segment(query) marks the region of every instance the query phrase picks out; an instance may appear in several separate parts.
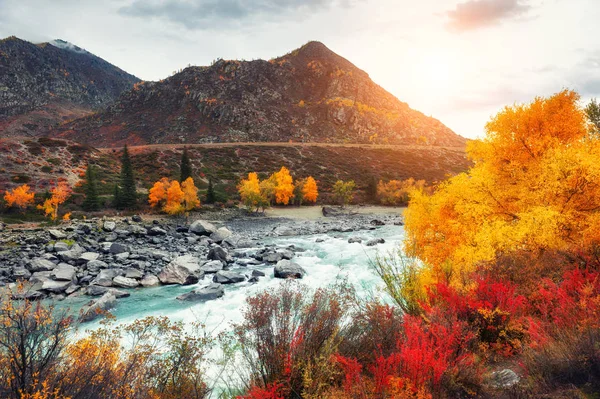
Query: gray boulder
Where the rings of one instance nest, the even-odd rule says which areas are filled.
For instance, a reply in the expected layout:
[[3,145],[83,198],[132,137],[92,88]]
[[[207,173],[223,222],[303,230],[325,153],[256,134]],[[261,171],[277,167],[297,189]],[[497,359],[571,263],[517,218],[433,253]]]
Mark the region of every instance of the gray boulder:
[[130,228],[130,232],[135,235],[139,236],[143,236],[148,234],[148,233],[147,229],[139,225],[131,225]]
[[266,262],[272,263],[276,263],[283,259],[283,254],[279,252],[273,252],[262,256],[262,260]]
[[98,272],[99,270],[108,268],[108,264],[106,262],[98,260],[92,260],[94,261],[89,261],[86,266],[87,270],[91,272]]
[[114,254],[118,254],[122,253],[129,252],[129,248],[126,245],[118,243],[117,244],[116,242],[111,244],[109,249],[110,253]]
[[76,268],[68,264],[60,263],[52,272],[52,276],[55,280],[62,281],[76,281]]
[[116,305],[116,297],[111,293],[107,291],[102,297],[95,301],[90,305],[82,310],[80,317],[80,322],[88,322],[93,320],[97,318],[105,313]]
[[91,283],[91,285],[98,285],[106,287],[111,287],[113,284],[113,279],[118,275],[120,270],[116,269],[102,269],[96,277]]
[[47,259],[41,258],[35,258],[30,261],[29,265],[29,269],[33,272],[44,271],[49,271],[53,270],[56,266],[57,265]]
[[287,278],[301,278],[304,276],[305,272],[303,268],[297,264],[285,259],[278,262],[274,269],[274,277],[286,279]]
[[41,291],[42,290],[47,291],[53,293],[61,293],[65,291],[72,282],[70,281],[59,281],[47,280],[42,283]]
[[348,239],[348,243],[362,243],[363,239],[362,237],[351,237]]
[[13,269],[13,274],[14,278],[18,280],[29,279],[32,275],[30,271],[25,268],[21,267],[18,267]]
[[381,238],[376,238],[374,239],[369,240],[364,244],[367,246],[374,246],[376,245],[385,243],[385,239]]
[[219,243],[220,243],[228,238],[232,236],[232,232],[228,229],[225,227],[221,227],[215,232],[210,235],[210,237],[214,242]]
[[116,228],[116,223],[113,221],[105,221],[103,225],[103,230],[107,232],[113,232]]
[[197,283],[204,275],[198,263],[198,259],[191,255],[184,255],[176,258],[167,265],[158,276],[161,283],[166,284],[175,284],[188,285]]
[[67,251],[70,249],[70,245],[65,242],[61,241],[59,241],[54,244],[54,248],[53,248],[55,252],[62,252]]
[[153,236],[162,236],[167,234],[167,231],[160,227],[156,226],[154,227],[153,227],[148,231],[148,235]]
[[201,266],[201,270],[206,274],[215,273],[223,269],[223,264],[221,261],[217,260],[213,260],[208,262]]
[[231,271],[221,270],[216,273],[213,277],[213,282],[223,284],[232,284],[242,282],[245,280],[245,276],[239,273]]
[[59,240],[64,239],[67,237],[66,233],[63,232],[59,230],[53,229],[49,229],[48,232],[51,238],[55,240]]
[[133,222],[140,223],[143,221],[141,216],[139,215],[133,215],[131,219],[132,219]]
[[223,248],[219,246],[215,246],[209,250],[207,257],[207,259],[212,260],[217,260],[228,263],[233,260],[232,259],[227,252],[228,251]]
[[130,267],[125,270],[125,277],[132,279],[141,279],[143,276],[143,272],[135,268]]
[[79,264],[85,264],[91,261],[97,261],[100,256],[100,254],[93,252],[84,252],[78,257],[77,262]]
[[194,233],[198,235],[203,235],[208,236],[217,231],[216,227],[212,224],[208,222],[201,220],[197,220],[191,224],[189,230],[189,231]]
[[187,301],[200,301],[213,300],[224,296],[224,289],[222,285],[217,283],[212,283],[205,287],[199,288],[192,291],[188,293],[181,295],[177,297],[178,300]]
[[150,287],[157,286],[161,283],[160,282],[159,278],[153,274],[146,274],[141,280],[140,282],[143,287]]
[[135,288],[139,286],[139,282],[138,281],[134,279],[121,276],[117,276],[113,278],[113,285],[118,287],[125,288]]
[[93,285],[91,285],[86,288],[86,294],[90,296],[99,296],[103,295],[108,292],[112,293],[116,298],[130,297],[130,293],[126,291],[120,290],[113,288],[106,287]]

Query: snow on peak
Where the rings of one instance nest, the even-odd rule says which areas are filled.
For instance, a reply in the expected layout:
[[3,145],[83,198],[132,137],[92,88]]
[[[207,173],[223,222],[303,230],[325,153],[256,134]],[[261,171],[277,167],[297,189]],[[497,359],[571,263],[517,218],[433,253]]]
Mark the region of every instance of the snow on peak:
[[78,53],[83,54],[90,54],[89,52],[69,42],[60,39],[56,39],[51,41],[48,43],[58,48]]

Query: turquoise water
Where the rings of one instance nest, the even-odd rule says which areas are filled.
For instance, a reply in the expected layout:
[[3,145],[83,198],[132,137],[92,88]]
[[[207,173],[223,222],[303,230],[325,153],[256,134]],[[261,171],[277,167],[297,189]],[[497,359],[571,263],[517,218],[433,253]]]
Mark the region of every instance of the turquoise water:
[[[303,248],[306,252],[299,252],[293,260],[306,270],[307,274],[301,282],[311,288],[325,287],[341,279],[345,279],[355,286],[360,295],[376,294],[381,286],[381,281],[370,267],[370,261],[375,259],[378,252],[383,253],[396,250],[404,236],[404,229],[399,226],[382,226],[376,230],[347,233],[326,234],[268,239],[265,243],[285,247],[292,245]],[[209,331],[217,331],[242,321],[241,311],[247,297],[261,291],[275,289],[283,280],[273,278],[273,265],[263,266],[240,267],[232,269],[249,275],[253,267],[264,272],[266,276],[260,278],[259,282],[254,284],[247,282],[226,286],[225,296],[219,299],[202,303],[192,303],[177,301],[177,296],[210,283],[211,274],[196,285],[188,286],[166,286],[150,288],[129,289],[131,297],[118,299],[116,308],[110,312],[116,317],[116,323],[127,323],[146,316],[167,316],[174,321],[202,321]],[[70,307],[73,312],[77,312],[91,298],[84,296],[63,301],[60,306]],[[363,245],[366,240],[377,237],[385,238],[386,242],[373,247]],[[359,236],[365,239],[362,244],[358,243],[348,244],[347,239],[353,236]],[[98,321],[82,325],[83,329],[92,329],[98,327]],[[321,238],[324,242],[315,242]]]

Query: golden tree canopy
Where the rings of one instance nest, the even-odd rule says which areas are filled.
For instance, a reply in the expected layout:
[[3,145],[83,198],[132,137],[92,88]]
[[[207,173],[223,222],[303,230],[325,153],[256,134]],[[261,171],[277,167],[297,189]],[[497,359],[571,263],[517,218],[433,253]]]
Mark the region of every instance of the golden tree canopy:
[[302,189],[303,199],[309,202],[316,202],[318,195],[317,181],[311,176],[310,176],[305,179],[304,184]]
[[282,167],[279,171],[274,174],[276,182],[275,195],[275,199],[277,204],[287,205],[294,195],[294,188],[293,179],[289,171],[286,167]]
[[15,188],[11,191],[7,191],[4,196],[4,200],[5,200],[8,207],[12,207],[14,206],[24,210],[28,206],[33,203],[34,199],[34,193],[30,191],[30,187],[25,184]]
[[184,194],[183,204],[185,211],[189,211],[196,208],[200,206],[200,201],[198,197],[198,188],[195,186],[194,181],[190,176],[181,184],[181,188]]

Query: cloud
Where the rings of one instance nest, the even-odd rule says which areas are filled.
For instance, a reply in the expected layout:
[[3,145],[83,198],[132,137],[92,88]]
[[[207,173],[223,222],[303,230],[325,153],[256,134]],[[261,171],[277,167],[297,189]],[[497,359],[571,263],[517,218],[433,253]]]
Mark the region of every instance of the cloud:
[[463,31],[476,29],[500,23],[503,20],[512,19],[523,15],[530,11],[532,7],[527,4],[527,0],[470,0],[465,2],[457,4],[456,8],[445,13],[449,19],[448,24],[448,28],[454,31]]
[[334,7],[350,7],[355,0],[136,0],[129,5],[119,9],[120,15],[142,18],[159,18],[185,27],[191,30],[237,27],[273,17],[282,18],[302,18],[313,12]]

